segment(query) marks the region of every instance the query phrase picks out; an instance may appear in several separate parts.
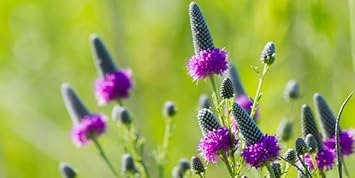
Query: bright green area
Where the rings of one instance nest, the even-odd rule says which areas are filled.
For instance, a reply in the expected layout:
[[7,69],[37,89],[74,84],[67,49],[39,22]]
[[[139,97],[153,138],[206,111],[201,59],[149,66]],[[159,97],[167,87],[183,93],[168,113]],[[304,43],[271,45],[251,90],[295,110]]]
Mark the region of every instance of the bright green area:
[[[59,161],[69,162],[78,169],[81,177],[111,177],[110,173],[98,156],[97,151],[92,145],[79,149],[72,144],[70,138],[71,121],[63,105],[59,90],[61,82],[70,82],[90,109],[109,114],[113,105],[103,108],[97,106],[93,92],[93,82],[97,76],[88,43],[88,38],[91,33],[96,33],[103,38],[119,66],[132,69],[134,73],[135,86],[130,99],[124,102],[135,117],[135,123],[147,140],[149,149],[155,149],[155,145],[162,142],[163,122],[161,111],[164,100],[174,100],[179,108],[175,131],[170,149],[168,170],[166,177],[170,177],[170,170],[182,156],[188,158],[197,154],[196,148],[201,136],[196,120],[197,101],[200,94],[210,92],[209,82],[202,81],[197,84],[188,76],[185,67],[186,61],[193,54],[188,15],[188,0],[102,0],[19,0],[15,1],[1,0],[0,5],[0,131],[0,178],[36,177],[37,178],[60,177],[57,166]],[[312,94],[319,91],[329,102],[335,113],[349,92],[354,90],[354,73],[351,55],[351,39],[348,1],[295,1],[281,0],[273,1],[225,0],[208,2],[200,0],[199,3],[206,17],[216,45],[227,49],[230,53],[231,59],[237,66],[246,90],[250,95],[254,97],[257,83],[257,75],[251,70],[250,65],[260,65],[259,56],[264,44],[271,39],[277,45],[277,58],[266,78],[261,104],[260,125],[265,133],[274,134],[282,116],[289,116],[296,120],[295,138],[300,136],[299,117],[300,104],[307,103],[313,107]],[[118,170],[122,151],[117,136],[118,130],[112,122],[108,133],[100,139]],[[285,84],[290,79],[296,79],[301,83],[302,97],[294,106],[290,113],[290,104],[284,101],[282,95]],[[343,128],[355,127],[355,101],[351,100],[345,110],[341,123]],[[226,171],[222,173],[224,165],[208,165],[208,177],[226,177]],[[346,159],[349,170],[355,170],[355,160],[353,156]],[[287,145],[283,145],[284,150],[293,144],[293,140]],[[330,177],[335,176],[335,172],[331,172]]]

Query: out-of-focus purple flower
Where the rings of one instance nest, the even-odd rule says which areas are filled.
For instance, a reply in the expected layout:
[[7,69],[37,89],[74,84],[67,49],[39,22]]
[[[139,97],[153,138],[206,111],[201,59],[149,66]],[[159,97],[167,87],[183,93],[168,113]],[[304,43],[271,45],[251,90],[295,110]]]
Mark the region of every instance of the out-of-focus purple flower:
[[88,143],[93,139],[91,138],[97,137],[106,132],[107,126],[107,120],[105,116],[100,114],[94,114],[87,115],[83,117],[80,121],[80,123],[74,125],[72,129],[72,137],[73,141],[76,145],[80,146],[84,145]]
[[214,49],[209,49],[200,51],[197,55],[193,56],[188,62],[187,67],[189,75],[193,78],[194,81],[206,78],[207,77],[214,74],[221,75],[228,69],[228,54],[225,50],[216,48],[212,48]]
[[253,167],[258,168],[263,166],[266,162],[274,160],[279,156],[281,148],[279,146],[277,138],[275,136],[271,136],[265,135],[263,138],[254,144],[248,146],[242,151],[242,155],[245,159],[246,163]]
[[[348,131],[344,131],[340,132],[339,138],[340,142],[339,142],[341,150],[341,154],[346,156],[351,155],[354,151],[354,147],[355,139],[354,130],[346,130]],[[327,139],[323,142],[324,146],[334,151],[335,151],[335,136],[334,136]]]
[[131,77],[132,75],[130,70],[124,70],[122,69],[118,71],[113,73],[108,73],[104,75],[104,77],[97,79],[95,85],[96,96],[98,101],[99,105],[104,105],[114,100],[119,99],[125,98],[129,97],[129,92],[133,85],[133,83]]
[[[325,147],[322,148],[322,149],[318,151],[315,157],[315,159],[317,166],[320,171],[331,170],[334,165],[336,157],[335,152]],[[305,162],[311,171],[312,170],[314,169],[314,166],[312,162],[311,156],[308,154],[306,154],[305,158]]]
[[[236,103],[238,104],[250,115],[253,104],[253,103],[249,98],[248,96],[244,95],[238,95],[240,96],[236,97]],[[253,119],[256,120],[259,116],[259,114],[258,109]]]
[[[205,137],[200,140],[200,145],[199,143],[198,150],[200,151],[200,155],[207,161],[212,163],[216,163],[218,158],[218,155],[222,152],[227,152],[231,150],[232,149],[231,138],[229,132],[227,128],[219,128],[219,129],[209,132]],[[234,144],[232,145],[237,145],[237,140],[234,140]]]

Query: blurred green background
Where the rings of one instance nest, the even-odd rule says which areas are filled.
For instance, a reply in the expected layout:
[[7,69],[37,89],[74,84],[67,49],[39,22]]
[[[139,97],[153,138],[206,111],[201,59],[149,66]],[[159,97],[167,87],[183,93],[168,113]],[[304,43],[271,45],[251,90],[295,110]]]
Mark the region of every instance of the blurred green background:
[[[133,69],[135,86],[130,99],[124,102],[135,117],[135,123],[147,140],[147,148],[151,150],[161,143],[164,124],[161,109],[165,100],[174,100],[180,110],[176,118],[176,127],[170,149],[168,170],[165,177],[170,177],[170,170],[181,157],[189,158],[197,153],[196,148],[201,136],[196,120],[197,101],[200,94],[210,92],[209,82],[194,83],[187,73],[185,67],[187,59],[193,55],[193,50],[188,17],[188,6],[191,1],[183,0],[59,0],[0,0],[0,7],[0,157],[0,178],[44,177],[60,177],[58,170],[58,161],[66,161],[76,167],[82,177],[110,177],[111,174],[97,155],[97,150],[91,145],[78,149],[72,143],[70,137],[71,122],[63,104],[59,89],[62,82],[69,82],[92,111],[104,112],[109,115],[113,105],[103,108],[97,106],[93,92],[93,81],[97,77],[88,41],[90,33],[97,33],[104,41],[120,67]],[[199,3],[208,22],[216,46],[225,48],[230,52],[231,60],[237,65],[241,78],[248,93],[254,97],[257,83],[257,75],[251,70],[250,65],[259,65],[259,55],[265,43],[271,39],[277,46],[277,58],[266,80],[261,106],[260,126],[265,133],[275,134],[278,123],[284,115],[296,119],[295,135],[293,139],[300,136],[299,119],[300,104],[307,103],[313,107],[312,97],[314,92],[320,92],[329,102],[335,113],[347,94],[354,89],[354,73],[351,57],[351,41],[349,7],[348,1],[317,0],[301,1],[278,0],[272,1],[254,0],[238,0],[204,1],[200,0]],[[100,140],[118,169],[122,151],[117,136],[117,128],[111,123],[108,134]],[[286,83],[290,79],[299,80],[302,91],[302,98],[298,100],[290,112],[290,104],[283,100],[282,93]],[[355,101],[351,100],[345,111],[341,123],[343,128],[354,127]],[[227,176],[223,164],[208,167],[208,177]],[[355,168],[355,160],[353,156],[345,159],[350,170]],[[285,150],[294,143],[292,141],[282,146]]]

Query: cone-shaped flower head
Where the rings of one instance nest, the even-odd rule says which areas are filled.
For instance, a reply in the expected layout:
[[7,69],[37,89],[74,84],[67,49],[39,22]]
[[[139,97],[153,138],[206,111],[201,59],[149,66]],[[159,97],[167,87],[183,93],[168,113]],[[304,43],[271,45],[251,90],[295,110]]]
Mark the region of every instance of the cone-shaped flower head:
[[112,111],[112,118],[119,123],[124,125],[128,125],[132,122],[130,114],[127,109],[121,106],[115,106]]
[[283,141],[287,141],[291,138],[293,130],[293,124],[289,119],[285,118],[280,122],[278,129],[277,130],[277,136]]
[[192,33],[193,43],[195,50],[195,54],[198,54],[202,51],[214,48],[213,41],[208,28],[207,24],[203,15],[199,7],[195,2],[191,2],[189,8],[190,24]]
[[178,165],[173,168],[172,173],[172,177],[175,178],[183,178],[186,172],[187,171],[191,168],[189,160],[185,159],[181,159],[178,164]]
[[108,73],[103,76],[105,77],[98,78],[96,81],[95,85],[96,97],[98,101],[99,105],[104,105],[112,101],[129,97],[129,92],[133,86],[132,77],[132,73],[130,70],[126,70],[122,69],[113,73]]
[[314,94],[314,104],[316,108],[317,112],[321,122],[320,122],[323,129],[324,136],[328,138],[331,137],[335,136],[335,131],[336,119],[333,113],[327,103],[325,99],[318,93]]
[[59,169],[61,173],[63,178],[75,178],[77,175],[75,170],[72,166],[67,163],[63,162],[62,161],[59,165]]
[[[339,136],[340,152],[342,155],[347,156],[352,155],[350,154],[354,153],[355,137],[355,131],[353,130],[348,130],[344,131],[341,131]],[[328,138],[324,141],[324,146],[334,151],[336,146],[335,143],[335,136]]]
[[[322,148],[322,149],[317,152],[315,157],[315,161],[319,170],[322,171],[330,170],[334,166],[336,157],[335,152],[325,147]],[[308,154],[306,154],[305,158],[305,162],[311,171],[312,170],[314,169],[314,166],[310,155]]]
[[239,105],[235,103],[234,103],[232,112],[236,121],[237,121],[238,126],[239,130],[243,136],[248,146],[256,143],[264,137],[263,133],[260,130],[255,123],[255,121],[249,117],[249,114]]
[[304,140],[305,139],[299,138],[297,138],[295,142],[295,145],[296,151],[298,155],[302,155],[306,153],[308,150],[307,146]]
[[62,84],[61,89],[61,91],[65,106],[74,124],[76,124],[80,122],[80,121],[84,116],[89,114],[89,112],[86,108],[84,104],[83,104],[78,96],[72,87],[68,84]]
[[209,76],[214,74],[221,75],[228,69],[228,55],[226,51],[221,49],[215,48],[210,34],[207,25],[199,7],[195,2],[192,2],[189,8],[190,22],[192,34],[193,42],[195,50],[195,55],[188,61],[187,68],[190,76],[195,80],[203,79]]
[[211,104],[210,100],[207,94],[203,94],[201,95],[200,95],[198,104],[198,108],[199,110],[205,108],[207,109],[210,108]]
[[288,149],[285,153],[283,157],[284,159],[292,163],[295,163],[297,159],[297,154],[295,150],[293,149]]
[[92,53],[94,57],[94,61],[97,67],[97,70],[100,76],[106,76],[104,75],[110,73],[114,73],[118,70],[117,69],[109,53],[101,39],[95,34],[92,34],[90,37],[90,41],[91,45]]
[[313,135],[312,134],[308,134],[305,139],[306,144],[310,153],[314,153],[317,152],[318,146],[317,141]]
[[221,128],[221,127],[213,113],[210,109],[209,109],[204,108],[199,111],[197,116],[198,120],[198,123],[201,129],[202,133],[204,136],[208,134],[210,132],[217,129]]
[[246,94],[243,87],[242,82],[240,80],[239,75],[237,69],[234,64],[231,64],[230,62],[230,67],[228,71],[228,76],[231,80],[233,84],[234,92],[237,97],[241,95],[246,95]]
[[72,138],[74,143],[78,146],[82,146],[88,143],[93,139],[96,138],[106,132],[107,128],[107,120],[105,116],[100,114],[93,113],[93,114],[86,115],[81,119],[80,123],[74,125],[72,129]]
[[228,78],[224,78],[221,85],[220,92],[220,97],[223,99],[228,99],[233,97],[234,95],[233,86],[232,81]]
[[273,162],[271,166],[273,171],[273,172],[276,178],[280,178],[282,174],[281,167],[280,163],[276,162],[274,162],[274,164]]
[[121,168],[124,173],[130,172],[131,173],[135,173],[136,171],[136,169],[133,158],[130,154],[124,154],[122,155],[121,166],[123,168]]
[[276,56],[275,49],[275,44],[272,42],[268,42],[265,46],[261,54],[260,59],[262,62],[263,63],[270,65],[274,62]]
[[300,95],[300,90],[298,82],[295,80],[289,80],[284,90],[284,98],[287,100],[297,99]]
[[317,141],[318,149],[319,151],[322,147],[322,143],[319,131],[318,132],[317,126],[315,122],[313,114],[310,107],[308,105],[304,104],[302,107],[301,116],[301,121],[302,131],[304,138],[309,134],[312,134],[316,140]]
[[204,165],[199,157],[195,156],[194,155],[191,159],[191,171],[192,169],[193,173],[198,174],[204,173],[205,172],[205,168]]
[[171,101],[166,101],[168,102],[165,102],[163,109],[163,113],[165,117],[172,117],[176,114],[177,110],[175,103]]
[[[246,95],[240,95],[236,97],[236,103],[239,105],[250,115],[252,109],[253,103],[253,101]],[[257,110],[256,113],[253,119],[256,120],[257,120],[259,116],[259,112],[257,108]]]
[[220,153],[225,152],[229,152],[232,148],[232,146],[237,144],[237,140],[234,140],[234,142],[232,145],[230,134],[227,128],[219,128],[219,129],[211,131],[203,138],[200,141],[200,145],[199,143],[198,150],[200,151],[200,155],[208,162],[215,163],[217,163],[218,157]]

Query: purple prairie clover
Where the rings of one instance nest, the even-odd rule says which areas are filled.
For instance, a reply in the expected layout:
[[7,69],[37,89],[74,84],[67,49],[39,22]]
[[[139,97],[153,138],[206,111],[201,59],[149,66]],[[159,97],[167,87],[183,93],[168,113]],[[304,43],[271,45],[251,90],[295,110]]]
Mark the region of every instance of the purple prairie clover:
[[[325,147],[324,147],[316,153],[315,160],[316,163],[319,170],[322,171],[331,170],[334,165],[336,158],[335,152]],[[312,162],[311,156],[308,154],[306,154],[305,158],[305,162],[307,166],[308,166],[310,170],[314,170],[314,166]]]
[[[239,104],[249,115],[251,112],[251,110],[253,105],[253,101],[247,96],[243,94],[244,95],[240,95],[236,97],[236,103]],[[259,117],[259,113],[258,108],[256,112],[256,113],[253,119],[255,120]]]
[[263,138],[254,144],[248,146],[242,151],[242,155],[246,162],[248,164],[253,167],[258,168],[264,166],[265,162],[272,161],[278,158],[281,149],[279,146],[277,138],[275,136],[271,136],[265,135]]
[[[353,130],[349,130],[345,131],[341,131],[339,137],[340,143],[339,141],[340,146],[340,150],[342,155],[347,156],[351,155],[354,151],[355,135],[355,131]],[[335,136],[328,138],[323,142],[324,146],[334,151],[335,151]]]
[[113,73],[107,73],[102,77],[96,80],[95,87],[96,95],[99,105],[104,105],[114,100],[116,100],[129,97],[129,92],[132,87],[133,87],[133,83],[131,78],[132,74],[130,70],[126,70],[122,69],[117,71]]
[[237,139],[236,141],[235,139],[233,144],[231,144],[231,138],[229,132],[227,128],[219,128],[208,133],[205,137],[200,140],[200,145],[199,143],[198,150],[200,151],[200,155],[208,162],[215,163],[217,163],[218,157],[218,155],[222,152],[227,152],[231,150],[233,145],[237,145]]
[[74,125],[72,129],[72,138],[74,143],[79,146],[82,146],[89,143],[92,140],[106,132],[107,126],[107,120],[105,116],[100,114],[93,113],[85,116],[80,120],[80,123]]
[[228,54],[225,50],[216,48],[212,48],[214,49],[209,49],[201,51],[190,59],[188,62],[187,67],[189,75],[193,78],[194,81],[203,79],[214,74],[218,75],[222,75],[228,68]]

